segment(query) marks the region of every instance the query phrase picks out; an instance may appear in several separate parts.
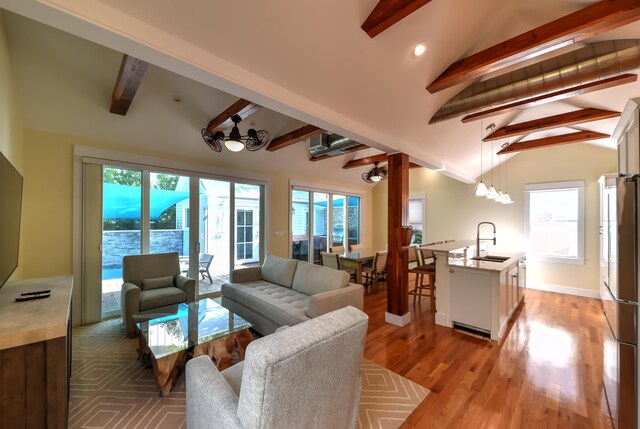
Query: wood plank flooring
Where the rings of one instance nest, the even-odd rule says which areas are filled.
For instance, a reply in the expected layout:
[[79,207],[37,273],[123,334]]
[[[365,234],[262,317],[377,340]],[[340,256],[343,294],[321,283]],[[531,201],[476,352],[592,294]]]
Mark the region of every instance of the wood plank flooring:
[[385,323],[386,293],[384,286],[378,294],[366,294],[364,308],[370,318],[364,357],[430,389],[432,393],[412,414],[401,428],[607,428],[612,428],[602,387],[602,328],[603,318],[599,300],[534,290],[527,290],[526,300],[501,343],[490,342],[435,325],[428,299],[423,299],[421,304],[409,305],[414,317],[412,323],[402,328]]

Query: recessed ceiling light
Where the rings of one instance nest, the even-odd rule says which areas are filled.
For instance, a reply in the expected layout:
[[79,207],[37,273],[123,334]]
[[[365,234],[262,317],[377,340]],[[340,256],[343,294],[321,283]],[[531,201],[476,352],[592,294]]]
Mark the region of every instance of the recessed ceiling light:
[[420,44],[416,45],[413,52],[414,52],[414,56],[418,57],[419,56],[423,55],[426,51],[426,44],[424,43],[418,43]]

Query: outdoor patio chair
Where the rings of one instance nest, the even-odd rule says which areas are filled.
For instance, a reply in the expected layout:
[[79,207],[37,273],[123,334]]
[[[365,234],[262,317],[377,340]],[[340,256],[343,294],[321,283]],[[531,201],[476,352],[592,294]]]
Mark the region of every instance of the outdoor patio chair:
[[205,278],[205,276],[209,278],[209,282],[211,283],[213,282],[212,277],[209,271],[209,269],[213,259],[213,255],[209,254],[203,254],[201,260],[200,258],[199,267],[199,272],[202,277],[203,281]]

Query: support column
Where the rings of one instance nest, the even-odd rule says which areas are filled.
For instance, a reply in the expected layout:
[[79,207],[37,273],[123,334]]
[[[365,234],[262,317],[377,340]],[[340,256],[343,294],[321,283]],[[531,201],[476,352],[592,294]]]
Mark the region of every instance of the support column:
[[408,309],[408,253],[403,244],[404,232],[402,226],[407,225],[408,217],[409,193],[409,156],[402,153],[388,155],[388,167],[389,171],[388,186],[388,225],[387,229],[388,239],[388,256],[386,269],[387,273],[387,310],[384,321],[400,326],[405,326],[411,321],[411,315]]

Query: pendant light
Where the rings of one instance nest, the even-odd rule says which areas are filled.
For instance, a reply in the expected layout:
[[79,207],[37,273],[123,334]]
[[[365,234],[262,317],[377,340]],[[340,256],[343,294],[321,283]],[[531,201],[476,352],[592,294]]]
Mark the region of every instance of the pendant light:
[[482,130],[482,122],[481,120],[480,129],[480,137],[481,159],[481,174],[480,181],[474,190],[472,195],[478,197],[484,197],[488,194],[488,190],[486,186],[483,181],[483,166],[482,159],[483,161]]
[[[487,194],[485,198],[492,200],[496,200],[499,196],[499,195],[493,184],[494,165],[493,162],[494,155],[493,142],[491,144],[491,185]],[[492,131],[495,126],[496,125],[492,123],[487,127],[487,131]]]
[[[504,192],[501,190],[502,182],[501,169],[502,171],[502,163],[500,162],[501,156],[502,155],[498,155],[498,189],[497,194],[499,195],[495,199],[494,201],[501,204],[504,202],[506,196]],[[498,145],[500,145],[499,142]]]
[[[511,198],[508,193],[508,154],[507,157],[505,161],[505,192],[504,197],[501,202],[501,203],[506,205],[509,204],[513,204],[515,201],[511,199]],[[507,142],[502,145],[503,149],[509,146],[509,142]]]

